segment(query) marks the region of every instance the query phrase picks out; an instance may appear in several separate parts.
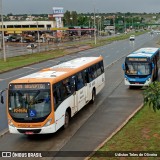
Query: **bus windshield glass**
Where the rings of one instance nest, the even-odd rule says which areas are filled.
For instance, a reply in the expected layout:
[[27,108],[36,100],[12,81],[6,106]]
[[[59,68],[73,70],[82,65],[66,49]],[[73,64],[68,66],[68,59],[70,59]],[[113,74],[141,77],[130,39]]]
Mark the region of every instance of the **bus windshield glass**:
[[47,116],[51,111],[50,91],[49,89],[43,89],[41,90],[9,90],[9,112],[11,115],[12,116],[16,118],[25,118],[27,121],[27,118],[32,118],[36,119],[37,118],[41,118]]
[[126,74],[129,75],[149,75],[151,72],[151,65],[149,63],[137,62],[127,62],[126,65]]

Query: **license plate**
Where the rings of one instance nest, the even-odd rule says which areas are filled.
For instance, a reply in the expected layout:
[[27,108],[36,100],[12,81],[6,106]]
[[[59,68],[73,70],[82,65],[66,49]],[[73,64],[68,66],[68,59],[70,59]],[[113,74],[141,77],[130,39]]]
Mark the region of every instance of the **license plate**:
[[27,135],[35,134],[32,132],[32,131],[28,131],[24,133]]

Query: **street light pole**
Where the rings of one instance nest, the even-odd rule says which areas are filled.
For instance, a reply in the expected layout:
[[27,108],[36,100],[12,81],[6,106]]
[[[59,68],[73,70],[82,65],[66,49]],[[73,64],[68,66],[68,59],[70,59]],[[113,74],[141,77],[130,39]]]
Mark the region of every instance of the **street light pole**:
[[2,4],[2,0],[1,1],[1,17],[2,31],[2,43],[3,53],[5,63],[6,61],[6,55],[5,46],[4,33],[3,21],[3,17]]

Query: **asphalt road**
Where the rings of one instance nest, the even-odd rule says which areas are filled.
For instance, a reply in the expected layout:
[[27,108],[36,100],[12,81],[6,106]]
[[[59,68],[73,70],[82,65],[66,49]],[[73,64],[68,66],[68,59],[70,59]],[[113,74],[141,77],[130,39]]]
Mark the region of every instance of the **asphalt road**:
[[[74,58],[78,56],[97,56],[101,55],[104,57],[106,78],[106,85],[102,92],[96,97],[96,101],[94,105],[89,104],[78,113],[74,117],[71,121],[70,127],[65,130],[59,130],[57,133],[48,135],[38,135],[28,138],[23,135],[19,135],[7,134],[0,138],[0,151],[65,151],[92,151],[102,142],[114,131],[118,128],[135,109],[139,107],[143,100],[140,88],[133,89],[131,90],[126,87],[123,82],[123,72],[120,65],[124,62],[124,57],[132,51],[137,49],[141,47],[153,47],[157,46],[155,42],[158,37],[152,37],[147,34],[136,37],[135,43],[131,43],[127,40],[115,42],[105,46],[81,52],[45,62],[20,69],[2,74],[0,74],[0,90],[7,87],[8,82],[14,79],[36,71],[42,68],[48,67],[54,65],[60,61]],[[0,126],[0,130],[7,128],[6,108],[5,104],[0,106],[0,122],[4,122]],[[72,159],[82,159],[85,157],[74,157]],[[52,157],[48,159],[65,159],[59,157],[54,158]],[[64,158],[70,160],[72,157]]]
[[[7,42],[5,43],[5,47],[6,57],[9,58],[7,57],[12,57],[28,54],[36,53],[45,51],[54,50],[58,48],[59,47],[63,48],[65,44],[65,47],[68,47],[73,45],[73,43],[78,42],[84,41],[88,41],[89,39],[89,38],[87,39],[82,39],[75,41],[69,41],[61,43],[57,43],[51,42],[49,44],[47,43],[36,43],[37,45],[37,47],[33,49],[27,49],[27,45],[30,43],[21,43],[11,42]],[[3,58],[3,50],[0,50],[0,58]],[[107,37],[105,37],[105,36],[103,37],[98,37],[102,39]],[[92,40],[94,39],[93,37]]]

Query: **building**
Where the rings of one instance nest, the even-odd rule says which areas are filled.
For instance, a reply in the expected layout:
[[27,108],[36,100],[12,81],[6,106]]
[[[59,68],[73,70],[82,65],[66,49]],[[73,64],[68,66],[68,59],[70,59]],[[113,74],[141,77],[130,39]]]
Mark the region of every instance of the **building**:
[[[27,31],[32,31],[33,29],[33,31],[37,30],[37,28],[41,29],[42,30],[50,30],[50,28],[56,28],[56,22],[54,21],[5,21],[4,20],[3,25],[4,30],[8,32],[9,33],[20,33],[24,30],[25,31],[29,30]],[[2,22],[0,22],[0,28],[2,28]],[[63,27],[63,23],[62,21],[62,25]]]

